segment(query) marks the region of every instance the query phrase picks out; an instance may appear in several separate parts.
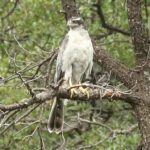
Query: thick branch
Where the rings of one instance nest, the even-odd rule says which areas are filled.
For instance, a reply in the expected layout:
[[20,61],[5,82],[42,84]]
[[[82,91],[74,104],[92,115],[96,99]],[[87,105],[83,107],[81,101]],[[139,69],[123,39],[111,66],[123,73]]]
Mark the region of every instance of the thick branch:
[[[150,103],[148,94],[150,90],[150,87],[148,86],[149,82],[148,80],[144,78],[143,74],[141,72],[128,69],[125,65],[121,64],[118,60],[114,60],[107,52],[101,49],[99,48],[101,47],[95,47],[96,54],[94,58],[96,59],[94,60],[106,69],[106,70],[111,71],[112,76],[113,75],[127,87],[132,89],[134,92],[139,98],[139,99],[143,99],[147,105],[148,104],[150,107]],[[146,96],[147,94],[147,98]]]
[[[136,84],[137,82],[140,83],[146,83],[142,77],[141,73],[139,76],[139,72],[133,71],[129,69],[119,61],[118,61],[113,58],[105,51],[100,49],[100,47],[95,47],[95,53],[96,51],[95,59],[99,64],[104,66],[106,70],[111,70],[111,73],[119,79],[122,83],[129,88],[133,88]],[[76,7],[75,0],[71,0],[67,1],[62,0],[62,4],[65,11],[65,14],[68,16],[67,19],[70,17],[77,16],[77,13],[79,16],[78,8]],[[137,86],[136,85],[135,91],[139,91],[141,85]],[[67,9],[73,6],[73,12],[71,9]],[[143,88],[145,88],[144,86]]]
[[69,90],[65,88],[60,87],[60,88],[57,92],[57,90],[52,88],[38,94],[35,97],[28,99],[23,100],[17,103],[12,104],[8,105],[6,105],[0,104],[0,110],[4,112],[7,111],[11,111],[13,110],[26,108],[34,104],[38,103],[42,103],[49,100],[52,100],[55,95],[56,97],[56,95],[61,98],[66,99],[75,100],[88,101],[86,102],[93,100],[102,100],[108,98],[106,99],[117,100],[122,100],[131,104],[138,104],[138,97],[135,97],[135,96],[128,93],[123,92],[117,89],[109,88],[98,87],[93,85],[91,86],[95,87],[93,89],[90,85],[89,98],[86,97],[88,96],[82,93],[82,92],[77,89],[78,93],[74,94],[71,98],[70,94],[70,90]]
[[136,73],[132,74],[131,70],[129,69],[119,61],[114,59],[114,58],[107,53],[108,52],[102,49],[98,46],[95,46],[95,58],[94,56],[95,61],[105,68],[105,69],[110,71],[111,69],[111,73],[120,81],[126,86],[129,88],[130,88],[134,87],[138,79],[138,75]]
[[128,17],[130,30],[132,34],[132,40],[134,47],[134,49],[137,55],[137,59],[145,58],[143,59],[147,58],[148,52],[149,52],[149,48],[148,39],[149,41],[148,33],[148,29],[145,27],[144,22],[141,15],[142,14],[141,11],[141,5],[143,1],[144,0],[129,0],[127,1],[128,13]]

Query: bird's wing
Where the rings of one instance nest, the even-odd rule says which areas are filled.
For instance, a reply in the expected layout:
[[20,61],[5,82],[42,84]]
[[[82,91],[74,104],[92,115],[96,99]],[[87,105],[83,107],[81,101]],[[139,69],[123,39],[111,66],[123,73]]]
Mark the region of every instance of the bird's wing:
[[56,65],[56,70],[54,80],[55,84],[56,83],[61,79],[63,75],[62,70],[62,65],[63,61],[62,63],[62,57],[68,43],[69,37],[69,36],[67,33],[66,35],[62,42],[60,46],[58,55]]
[[88,79],[89,79],[90,75],[92,71],[93,64],[93,60],[92,59],[89,63],[84,75],[86,76],[83,78]]

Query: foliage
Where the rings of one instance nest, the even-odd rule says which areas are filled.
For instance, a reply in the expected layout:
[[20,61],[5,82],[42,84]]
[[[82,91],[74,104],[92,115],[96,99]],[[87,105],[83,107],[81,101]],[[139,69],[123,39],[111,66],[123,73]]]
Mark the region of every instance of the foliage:
[[[37,79],[32,81],[31,77],[35,73],[38,66],[36,65],[49,56],[51,52],[58,48],[60,42],[67,30],[66,24],[60,0],[28,0],[19,2],[13,13],[0,21],[0,75],[6,79],[6,83],[4,85],[0,85],[0,103],[6,104],[16,102],[22,99],[29,97],[29,94],[24,85],[18,77],[17,72],[20,72],[25,80],[29,80],[30,85],[35,88],[45,87],[45,76],[49,67],[49,63],[45,63],[40,69],[39,73],[36,76]],[[40,148],[40,136],[42,137],[46,149],[56,149],[63,143],[62,139],[62,135],[49,134],[46,128],[46,122],[50,109],[50,103],[45,103],[39,107],[19,123],[10,128],[0,139],[0,149],[13,149],[24,150],[31,149],[35,150]],[[94,2],[91,0],[84,0],[80,1],[78,0],[77,3],[80,9],[81,14],[92,37],[99,44],[105,49],[109,51],[116,59],[120,59],[123,63],[129,66],[134,66],[134,56],[131,43],[131,38],[118,33],[109,34],[108,30],[102,27],[102,23],[93,6]],[[96,105],[100,111],[95,114],[96,121],[102,122],[114,129],[126,129],[136,122],[133,112],[128,110],[129,105],[122,103],[117,103],[103,102]],[[100,126],[91,125],[91,128],[84,133],[80,134],[74,131],[72,132],[64,133],[66,145],[66,149],[78,149],[78,148],[96,143],[109,135],[109,131],[105,128]],[[128,19],[125,1],[123,0],[102,0],[102,7],[107,23],[127,31],[129,30],[128,23]],[[118,135],[113,138],[112,136],[101,144],[97,145],[91,149],[104,150],[127,149],[134,150],[139,140],[139,134],[138,130],[134,130],[132,133],[125,135]],[[70,102],[67,106],[65,119],[67,124],[73,124],[77,122],[77,112],[81,114],[86,114],[84,118],[89,120],[89,114],[92,108],[91,104]],[[5,17],[14,6],[15,0],[2,0],[0,3],[0,16]],[[112,113],[106,121],[105,116],[110,110]],[[55,68],[53,64],[53,71],[51,77],[51,81],[52,81]],[[26,109],[21,111],[21,114],[25,113]],[[98,38],[103,35],[107,35],[102,38]],[[41,121],[43,123],[36,122],[35,120]],[[115,83],[118,83],[115,78]],[[29,121],[28,125],[25,123]]]

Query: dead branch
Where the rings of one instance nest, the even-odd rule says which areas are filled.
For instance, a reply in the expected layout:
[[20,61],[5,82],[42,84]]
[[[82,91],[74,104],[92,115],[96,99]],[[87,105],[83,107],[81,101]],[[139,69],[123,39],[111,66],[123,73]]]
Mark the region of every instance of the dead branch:
[[54,57],[55,59],[57,55],[55,49],[52,53],[51,51],[51,55],[47,58],[39,63],[38,66],[38,67],[35,73],[31,78],[32,79],[37,75],[40,69],[46,62],[50,61],[50,63],[52,59],[53,61]]
[[42,137],[40,129],[38,127],[38,134],[40,142],[40,150],[45,150],[45,146],[44,141]]
[[17,103],[9,104],[10,105],[0,104],[0,110],[4,112],[7,111],[13,111],[13,110],[26,108],[32,105],[37,103],[40,104],[46,102],[44,101],[52,100],[54,96],[57,96],[64,99],[77,100],[85,101],[89,102],[93,100],[101,100],[105,99],[116,100],[122,100],[131,104],[138,104],[138,100],[139,98],[133,95],[122,91],[117,89],[107,88],[108,87],[103,88],[97,87],[99,88],[90,88],[89,93],[89,99],[88,99],[86,94],[84,94],[79,90],[77,89],[78,92],[76,93],[71,97],[70,92],[68,89],[69,88],[64,88],[60,87],[59,89],[50,88],[43,92],[36,94],[35,97],[27,99],[22,100]]
[[32,89],[28,83],[23,79],[20,73],[16,73],[19,77],[23,83],[26,87],[32,97],[36,96],[35,95],[34,91]]
[[19,2],[19,0],[16,0],[13,7],[6,15],[1,18],[3,20],[10,16],[15,10],[17,6],[17,5]]
[[15,120],[10,123],[5,129],[0,132],[0,135],[2,135],[11,127],[21,120],[27,116],[40,105],[38,103],[37,105],[30,109],[21,116]]
[[99,46],[94,46],[95,50],[94,61],[96,62],[107,70],[111,71],[112,75],[114,76],[126,86],[129,88],[130,88],[134,87],[138,79],[138,75],[135,71],[135,73],[133,73],[132,79],[130,75],[132,72],[132,71],[124,65],[118,60],[116,60],[111,56],[108,54],[106,50],[104,50]]
[[138,124],[135,124],[131,126],[126,129],[113,129],[106,125],[100,122],[92,122],[92,121],[80,118],[80,121],[84,123],[87,123],[93,125],[101,126],[109,130],[109,131],[108,135],[101,140],[93,144],[86,146],[80,147],[79,150],[84,150],[86,147],[86,149],[95,147],[103,143],[104,141],[108,140],[112,139],[111,140],[117,137],[117,135],[122,134],[126,134],[124,135],[132,133],[136,128],[137,130]]
[[102,24],[103,27],[111,31],[112,32],[117,32],[127,36],[130,36],[130,32],[122,30],[122,29],[112,26],[107,23],[106,22],[106,21],[103,11],[101,7],[101,1],[99,0],[97,4],[93,4],[95,5],[93,6],[97,8],[97,12],[101,20]]
[[50,60],[48,66],[47,72],[46,75],[47,73],[45,83],[45,87],[49,84],[51,72],[52,71],[52,67],[53,63],[57,56],[57,51],[56,53],[57,49],[54,54]]

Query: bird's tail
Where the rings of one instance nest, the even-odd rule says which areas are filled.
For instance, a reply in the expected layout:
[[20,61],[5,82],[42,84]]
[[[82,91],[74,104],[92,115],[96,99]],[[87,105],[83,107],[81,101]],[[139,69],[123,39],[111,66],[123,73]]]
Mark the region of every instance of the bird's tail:
[[59,133],[62,131],[64,119],[64,106],[63,101],[59,99],[56,97],[55,96],[52,106],[51,111],[49,115],[48,126],[48,130],[50,133],[55,132],[58,134]]

